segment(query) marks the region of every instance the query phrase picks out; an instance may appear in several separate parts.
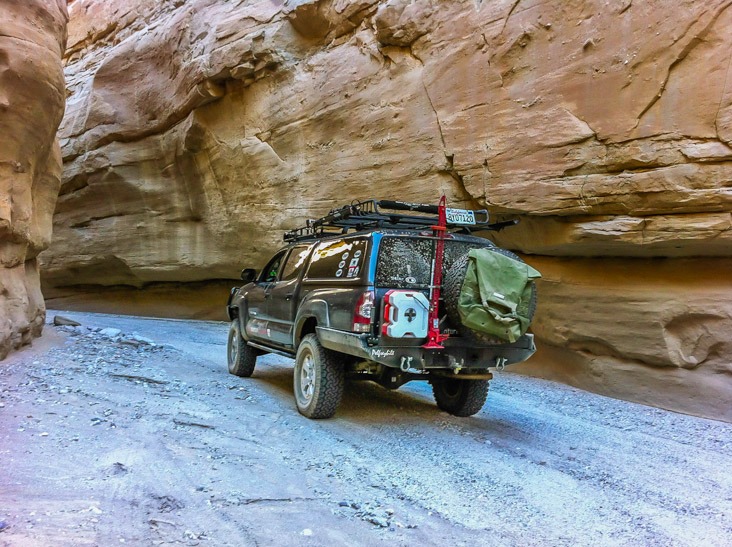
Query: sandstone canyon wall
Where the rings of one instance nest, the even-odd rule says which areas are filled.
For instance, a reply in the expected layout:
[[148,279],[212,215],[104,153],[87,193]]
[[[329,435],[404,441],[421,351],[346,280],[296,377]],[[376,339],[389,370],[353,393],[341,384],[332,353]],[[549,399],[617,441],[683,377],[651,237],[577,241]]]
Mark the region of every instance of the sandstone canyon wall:
[[41,292],[36,256],[50,244],[53,212],[60,185],[61,157],[55,135],[63,114],[65,100],[62,58],[65,47],[67,15],[65,2],[61,0],[2,0],[0,6],[0,359],[4,358],[8,352],[30,342],[33,337],[41,334],[46,309]]
[[[178,285],[163,296],[170,304],[194,307],[212,280],[235,278],[242,265],[257,265],[279,245],[282,231],[354,198],[380,197],[433,202],[444,192],[454,206],[487,206],[495,215],[518,215],[522,223],[497,235],[496,242],[521,252],[543,272],[536,325],[539,353],[521,369],[607,394],[732,421],[732,222],[732,10],[730,1],[444,0],[131,1],[76,0],[70,4],[70,39],[65,61],[69,97],[61,132],[64,170],[52,248],[43,257],[47,293],[55,298],[115,285],[114,296],[86,302],[98,310],[129,298],[122,285],[164,292],[165,283],[197,283],[195,292]],[[225,294],[208,303],[221,310]]]

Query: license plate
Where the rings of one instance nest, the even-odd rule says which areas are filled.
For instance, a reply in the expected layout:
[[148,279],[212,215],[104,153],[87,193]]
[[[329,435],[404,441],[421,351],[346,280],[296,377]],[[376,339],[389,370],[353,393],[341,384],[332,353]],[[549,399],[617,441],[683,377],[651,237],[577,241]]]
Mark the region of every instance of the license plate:
[[474,212],[470,210],[457,209],[447,208],[446,210],[447,222],[451,224],[471,225],[475,225],[476,223]]

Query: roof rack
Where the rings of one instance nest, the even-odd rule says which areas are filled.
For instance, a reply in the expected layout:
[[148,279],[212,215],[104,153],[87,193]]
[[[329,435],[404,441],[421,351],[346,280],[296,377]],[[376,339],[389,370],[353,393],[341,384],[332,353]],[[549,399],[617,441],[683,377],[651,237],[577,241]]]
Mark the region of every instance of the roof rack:
[[[308,220],[306,226],[285,232],[283,239],[287,242],[322,238],[332,235],[343,235],[348,233],[378,228],[428,229],[438,223],[438,205],[420,204],[388,200],[372,200],[357,201],[333,210],[322,218],[315,220]],[[498,230],[517,224],[519,220],[512,220],[490,224],[487,210],[470,211],[453,209],[448,209],[448,230],[466,233],[481,230]],[[474,221],[469,223],[460,223],[461,212]],[[408,214],[394,211],[406,211],[419,214]],[[457,212],[454,216],[450,216],[450,211]]]

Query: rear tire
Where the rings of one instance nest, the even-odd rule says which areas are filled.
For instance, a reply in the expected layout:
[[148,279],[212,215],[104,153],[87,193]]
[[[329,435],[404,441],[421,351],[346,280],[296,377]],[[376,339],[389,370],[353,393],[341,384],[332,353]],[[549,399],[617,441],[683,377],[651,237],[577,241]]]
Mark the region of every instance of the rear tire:
[[484,405],[488,395],[489,385],[489,380],[466,380],[438,377],[430,380],[434,397],[438,407],[442,410],[458,417],[467,417],[478,413]]
[[229,373],[241,377],[249,377],[253,374],[256,363],[257,351],[253,348],[247,345],[241,334],[239,321],[236,317],[231,323],[229,332],[227,348],[228,366]]
[[339,358],[339,354],[323,347],[315,334],[308,334],[302,340],[298,348],[294,372],[293,387],[296,404],[299,412],[306,417],[313,419],[329,418],[334,415],[341,401],[344,389],[344,369]]
[[[446,274],[443,285],[443,295],[446,311],[451,325],[458,330],[463,337],[476,344],[504,344],[508,341],[471,329],[463,325],[459,312],[459,297],[467,270],[470,256],[466,253],[455,261]],[[522,302],[518,310],[532,321],[537,305],[537,298],[535,282],[531,281],[531,296],[528,302]],[[509,251],[496,247],[490,247],[491,250],[523,263],[520,257]]]

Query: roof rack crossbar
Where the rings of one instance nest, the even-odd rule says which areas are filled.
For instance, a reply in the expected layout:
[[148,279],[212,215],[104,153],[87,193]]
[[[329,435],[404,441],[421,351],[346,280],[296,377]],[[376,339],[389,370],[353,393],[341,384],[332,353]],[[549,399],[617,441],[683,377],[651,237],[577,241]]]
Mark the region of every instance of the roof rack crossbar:
[[[308,220],[305,226],[288,231],[284,235],[284,240],[288,242],[317,239],[328,236],[377,228],[396,228],[409,229],[430,228],[438,223],[438,206],[389,200],[376,200],[372,199],[357,202],[332,210],[326,215],[316,220]],[[448,223],[448,228],[455,231],[499,230],[518,222],[516,221],[497,222],[492,224],[488,222],[489,216],[486,210],[473,211],[477,223],[469,225]],[[407,214],[393,211],[406,211],[423,214]]]

